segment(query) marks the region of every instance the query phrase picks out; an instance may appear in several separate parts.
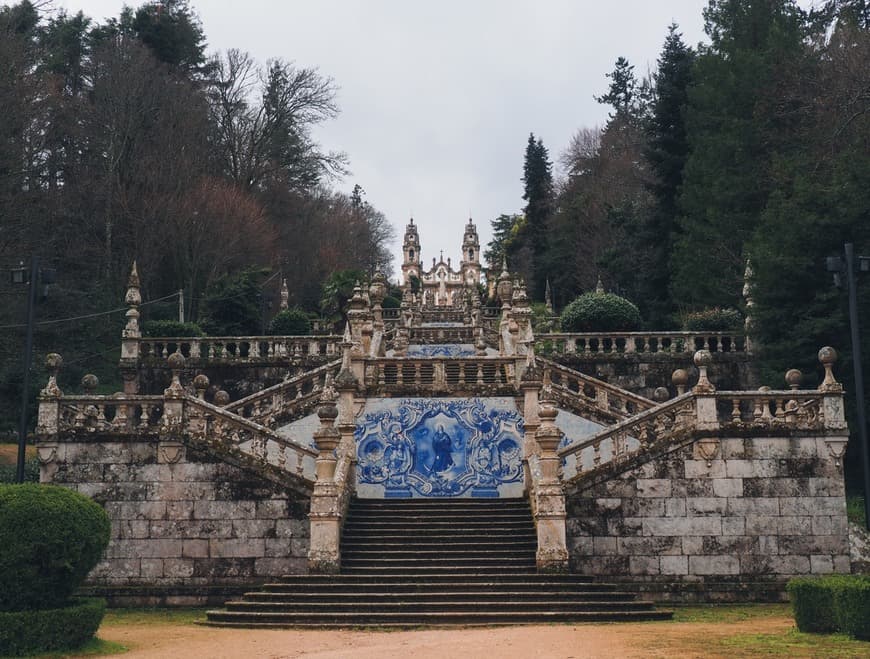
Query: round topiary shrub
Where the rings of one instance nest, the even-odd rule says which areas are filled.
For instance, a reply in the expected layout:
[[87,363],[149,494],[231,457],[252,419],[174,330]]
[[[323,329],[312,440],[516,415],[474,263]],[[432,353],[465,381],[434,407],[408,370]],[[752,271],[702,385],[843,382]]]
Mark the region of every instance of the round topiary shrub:
[[176,320],[152,320],[147,321],[143,325],[143,334],[147,337],[199,337],[204,336],[204,332],[199,325],[193,322],[180,322]]
[[383,309],[391,309],[400,308],[402,302],[397,298],[389,295],[385,296],[381,304]]
[[737,309],[713,307],[690,313],[685,316],[683,324],[684,329],[688,331],[727,332],[739,330],[743,325],[743,317]]
[[629,331],[639,329],[641,322],[641,317],[638,308],[628,300],[612,293],[589,292],[582,295],[566,306],[562,313],[561,320],[561,329],[566,332],[621,331]]
[[109,542],[110,522],[104,510],[92,500],[76,492],[62,487],[34,484],[0,485],[0,592],[0,611],[19,611],[62,607],[98,561]]
[[311,323],[309,317],[302,309],[295,308],[280,311],[274,317],[270,325],[269,332],[272,335],[278,335],[301,336],[310,334],[311,330]]

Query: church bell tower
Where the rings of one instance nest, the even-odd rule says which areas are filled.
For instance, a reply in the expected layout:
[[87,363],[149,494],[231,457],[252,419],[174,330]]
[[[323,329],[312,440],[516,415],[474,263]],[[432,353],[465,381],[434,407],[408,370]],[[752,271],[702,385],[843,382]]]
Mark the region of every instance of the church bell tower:
[[476,285],[480,283],[481,266],[480,263],[480,244],[476,226],[470,217],[465,228],[462,245],[461,273],[463,282],[467,285]]
[[407,286],[410,282],[410,277],[422,278],[421,271],[420,242],[417,228],[412,217],[406,227],[403,244],[403,257],[402,270],[403,284]]

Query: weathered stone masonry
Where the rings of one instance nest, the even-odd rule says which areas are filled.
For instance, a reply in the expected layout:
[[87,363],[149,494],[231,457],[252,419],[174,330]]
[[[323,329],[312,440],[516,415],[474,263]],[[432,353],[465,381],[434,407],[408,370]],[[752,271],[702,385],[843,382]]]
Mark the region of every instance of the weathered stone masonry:
[[731,599],[744,597],[781,599],[783,581],[792,575],[850,572],[849,546],[842,474],[834,453],[841,447],[807,434],[788,437],[715,437],[716,447],[694,440],[669,454],[596,482],[578,486],[567,498],[569,547],[573,571],[645,583],[655,599]]
[[48,450],[42,447],[43,479],[73,488],[103,504],[112,522],[112,537],[106,555],[89,577],[89,583],[116,604],[147,604],[190,605],[222,602],[229,595],[278,574],[306,572],[308,547],[310,498],[277,485],[243,468],[225,463],[207,452],[151,438],[131,437],[125,440],[94,435],[64,440]]

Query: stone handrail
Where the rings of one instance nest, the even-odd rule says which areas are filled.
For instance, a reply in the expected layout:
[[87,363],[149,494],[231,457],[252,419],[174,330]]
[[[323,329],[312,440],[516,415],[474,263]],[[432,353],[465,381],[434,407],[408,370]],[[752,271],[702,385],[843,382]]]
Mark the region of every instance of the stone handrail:
[[64,396],[58,399],[57,419],[45,419],[42,404],[40,414],[40,423],[43,427],[37,428],[37,432],[78,432],[110,432],[122,435],[139,434],[157,432],[161,429],[164,398],[158,395],[113,395]]
[[433,322],[449,322],[464,323],[466,319],[466,315],[464,311],[455,309],[433,310],[422,310],[422,323]]
[[466,392],[486,389],[488,394],[494,390],[514,390],[516,385],[515,360],[511,358],[473,357],[433,358],[429,357],[407,357],[403,358],[383,358],[366,360],[366,387],[401,393],[404,389],[416,393],[448,393],[454,391]]
[[705,349],[713,353],[747,353],[752,350],[748,337],[741,333],[723,332],[702,332],[674,331],[672,332],[617,332],[553,333],[536,335],[536,349],[541,353],[592,355],[625,354],[692,354],[698,350]]
[[280,435],[262,425],[231,413],[224,409],[197,398],[186,396],[184,400],[184,431],[194,440],[218,446],[230,446],[250,456],[259,463],[267,463],[281,470],[290,472],[309,482],[314,482],[316,450]]
[[591,416],[593,420],[608,424],[628,418],[654,407],[655,403],[648,399],[547,359],[537,356],[537,362],[541,365],[545,379],[551,383],[553,392],[565,408],[583,415]]
[[823,392],[811,390],[770,390],[768,391],[718,391],[712,394],[716,401],[718,423],[722,426],[740,426],[746,428],[766,428],[787,427],[803,430],[814,430],[825,426],[824,410],[822,402]]
[[139,339],[139,360],[160,367],[170,355],[178,350],[186,359],[189,366],[200,366],[212,364],[228,365],[272,363],[282,363],[288,359],[308,357],[326,357],[333,358],[341,354],[339,346],[342,337],[336,335],[308,336],[252,336],[230,337],[151,337]]
[[[564,465],[566,480],[571,481],[583,474],[604,464],[621,461],[654,443],[665,440],[672,436],[676,430],[685,430],[694,427],[696,418],[695,407],[695,395],[689,392],[647,410],[635,416],[620,422],[589,437],[558,449],[557,455],[566,461]],[[573,476],[569,475],[571,471],[575,472]]]
[[411,327],[410,334],[411,343],[420,343],[424,344],[439,343],[474,343],[474,328],[470,326],[429,326],[425,327]]
[[260,424],[271,427],[278,423],[290,422],[308,413],[316,404],[317,398],[324,387],[328,376],[337,374],[341,364],[339,359],[225,405],[223,409]]

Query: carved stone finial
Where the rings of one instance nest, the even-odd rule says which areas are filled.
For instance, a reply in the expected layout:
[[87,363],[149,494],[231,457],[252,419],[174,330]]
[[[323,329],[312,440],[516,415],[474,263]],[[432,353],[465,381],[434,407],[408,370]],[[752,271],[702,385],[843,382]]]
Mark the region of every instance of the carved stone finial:
[[82,377],[81,382],[82,387],[87,395],[91,395],[95,394],[96,390],[99,385],[99,380],[97,376],[89,373]]
[[164,392],[164,396],[168,398],[181,398],[184,394],[184,390],[181,384],[180,379],[181,370],[183,369],[186,361],[184,357],[178,350],[167,357],[167,363],[172,372],[172,379],[170,385]]
[[214,404],[217,406],[222,407],[226,405],[230,402],[230,396],[227,391],[221,389],[216,392],[214,396]]
[[600,275],[599,274],[596,286],[595,292],[600,294],[605,292],[604,286]]
[[193,379],[193,384],[196,391],[198,399],[204,399],[206,391],[210,385],[210,381],[208,377],[204,374],[200,373]]
[[671,397],[666,387],[659,387],[654,390],[653,396],[653,400],[658,403],[664,403]]
[[552,314],[554,310],[552,302],[551,286],[550,285],[549,279],[547,279],[545,289],[545,307],[548,313]]
[[693,360],[699,371],[699,379],[693,391],[699,393],[711,393],[715,391],[715,386],[708,380],[708,368],[712,362],[712,354],[707,350],[703,349],[697,351],[694,356]]
[[825,346],[819,350],[818,357],[825,370],[824,379],[818,389],[822,391],[842,391],[842,385],[836,381],[832,371],[833,365],[837,360],[838,356],[837,352],[833,347]]
[[63,360],[60,354],[52,352],[46,355],[45,362],[46,368],[49,374],[49,378],[47,383],[40,393],[41,397],[59,397],[64,394],[57,385],[57,375],[63,364]]
[[671,380],[677,390],[677,394],[681,395],[685,393],[689,378],[687,370],[681,369],[676,369],[672,374]]
[[282,278],[282,284],[280,294],[280,310],[285,310],[289,309],[289,291],[286,278]]
[[125,314],[127,321],[124,329],[122,332],[122,338],[141,338],[141,333],[138,322],[140,315],[137,307],[141,304],[140,281],[136,261],[134,260],[128,280],[128,286],[125,297],[125,303],[130,307]]
[[386,295],[387,290],[386,277],[380,272],[376,272],[373,276],[369,288],[369,296],[372,303],[376,308],[381,305]]
[[802,380],[802,374],[800,370],[796,369],[789,369],[785,375],[785,380],[789,387],[793,390],[799,390]]

